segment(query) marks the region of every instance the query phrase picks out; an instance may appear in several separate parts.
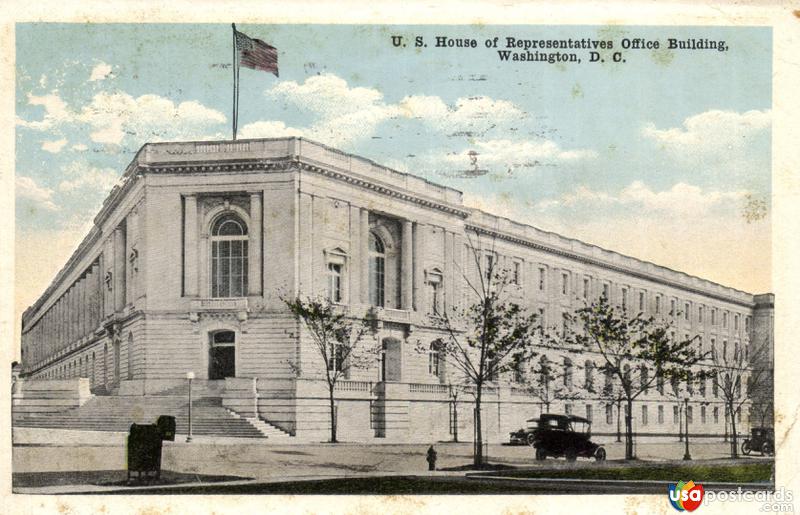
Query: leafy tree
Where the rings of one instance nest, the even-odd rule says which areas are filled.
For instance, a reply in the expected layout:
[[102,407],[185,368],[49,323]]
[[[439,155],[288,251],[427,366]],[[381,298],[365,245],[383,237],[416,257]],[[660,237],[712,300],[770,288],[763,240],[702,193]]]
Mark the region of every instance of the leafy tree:
[[[633,459],[633,429],[632,424],[633,402],[642,394],[648,391],[659,378],[671,378],[686,379],[702,358],[695,350],[693,344],[697,337],[677,341],[671,331],[671,318],[663,321],[640,313],[630,317],[626,310],[614,308],[603,295],[599,300],[577,310],[573,313],[565,313],[563,334],[550,335],[551,341],[588,350],[599,354],[601,362],[598,369],[609,375],[623,396],[626,409],[625,422],[625,459]],[[706,374],[701,370],[696,370],[695,374]]]
[[[375,361],[379,351],[378,343],[373,337],[376,331],[375,315],[371,308],[362,319],[349,316],[343,308],[335,305],[328,298],[314,297],[297,297],[293,299],[282,299],[290,311],[308,330],[323,366],[328,392],[330,411],[330,442],[337,443],[337,425],[334,394],[337,382],[348,377],[352,368],[366,368]],[[291,364],[295,371],[299,371],[299,364]]]
[[581,389],[574,380],[574,369],[579,367],[572,365],[573,370],[568,370],[549,359],[546,355],[542,355],[539,360],[534,360],[534,364],[530,369],[531,374],[523,389],[535,398],[539,399],[542,405],[542,413],[548,413],[553,402],[559,400],[577,400],[583,397]]
[[488,249],[482,248],[478,239],[477,244],[469,237],[469,247],[474,268],[472,273],[460,270],[470,297],[463,308],[452,305],[437,316],[432,317],[433,323],[445,333],[439,348],[440,355],[448,365],[459,372],[475,396],[475,427],[476,439],[473,460],[476,467],[483,466],[483,443],[481,405],[485,385],[496,381],[500,375],[518,368],[535,354],[533,349],[539,327],[537,323],[538,316],[529,312],[514,300],[509,290],[518,286],[519,279],[510,271],[501,267],[493,247]]

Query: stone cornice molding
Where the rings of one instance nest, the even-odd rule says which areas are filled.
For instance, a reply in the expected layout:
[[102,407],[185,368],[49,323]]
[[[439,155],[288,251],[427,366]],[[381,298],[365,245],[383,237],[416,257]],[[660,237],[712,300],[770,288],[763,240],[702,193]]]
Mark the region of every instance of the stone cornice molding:
[[579,254],[555,247],[546,245],[506,233],[468,223],[465,227],[466,230],[511,242],[523,246],[567,258],[579,262],[657,283],[677,289],[737,305],[750,309],[754,307],[754,303],[735,298],[666,279],[648,273]]

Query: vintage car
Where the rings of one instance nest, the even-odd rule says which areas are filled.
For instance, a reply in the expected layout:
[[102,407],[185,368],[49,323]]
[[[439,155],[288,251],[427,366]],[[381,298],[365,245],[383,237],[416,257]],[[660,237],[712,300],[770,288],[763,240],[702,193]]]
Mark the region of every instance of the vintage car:
[[743,441],[741,448],[743,454],[748,455],[753,451],[757,451],[764,455],[770,455],[774,454],[774,428],[755,427],[751,429],[751,437]]
[[574,461],[579,457],[594,458],[598,461],[604,461],[607,453],[603,447],[591,441],[591,422],[587,419],[573,415],[551,414],[542,414],[537,421],[536,427],[526,439],[535,449],[535,460],[543,460],[549,457],[564,457],[569,461]]
[[514,445],[532,445],[534,437],[533,434],[538,425],[538,418],[531,418],[526,421],[526,427],[510,433],[509,444]]

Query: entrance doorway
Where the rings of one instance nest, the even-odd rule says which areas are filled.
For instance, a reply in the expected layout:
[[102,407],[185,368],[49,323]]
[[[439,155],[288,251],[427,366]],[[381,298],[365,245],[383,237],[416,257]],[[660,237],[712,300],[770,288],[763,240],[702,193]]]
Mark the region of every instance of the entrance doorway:
[[235,333],[232,331],[220,331],[212,334],[209,349],[209,367],[208,376],[209,380],[219,380],[228,377],[235,377]]

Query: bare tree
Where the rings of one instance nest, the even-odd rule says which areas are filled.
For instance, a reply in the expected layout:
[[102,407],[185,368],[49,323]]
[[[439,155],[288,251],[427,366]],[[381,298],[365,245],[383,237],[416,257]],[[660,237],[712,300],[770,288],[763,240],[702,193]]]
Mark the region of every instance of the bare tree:
[[[662,321],[639,313],[630,317],[625,309],[614,309],[603,294],[598,301],[578,309],[573,313],[565,313],[563,334],[550,335],[551,341],[575,346],[599,353],[601,363],[597,368],[610,375],[623,394],[626,409],[625,424],[625,459],[634,459],[634,449],[632,420],[633,402],[652,387],[659,377],[668,378],[676,377],[685,380],[703,357],[694,351],[693,344],[697,337],[677,341],[671,331],[671,317]],[[706,374],[699,370],[694,373]]]
[[481,247],[479,237],[476,243],[468,235],[471,262],[475,264],[475,274],[460,270],[471,300],[462,308],[452,305],[438,316],[432,317],[433,322],[447,335],[441,340],[439,351],[445,362],[461,373],[474,392],[475,402],[475,423],[476,442],[473,460],[476,467],[483,466],[483,441],[481,407],[484,385],[494,382],[503,374],[519,367],[535,354],[533,349],[538,329],[536,314],[531,314],[511,298],[508,288],[519,283],[519,277],[501,266],[493,247],[487,249]]
[[[337,421],[334,392],[338,381],[349,376],[351,369],[367,367],[375,361],[379,351],[376,340],[367,336],[374,336],[376,330],[375,315],[371,309],[367,311],[364,318],[350,317],[342,307],[334,305],[327,297],[282,299],[293,315],[304,324],[312,338],[318,356],[322,362],[328,389],[330,412],[330,442],[337,443]],[[298,371],[299,364],[291,364]]]
[[721,352],[712,352],[712,360],[715,366],[714,375],[714,380],[725,405],[725,411],[730,421],[731,453],[732,458],[738,457],[738,439],[737,418],[744,404],[753,399],[758,387],[767,382],[771,382],[771,368],[761,365],[767,350],[766,344],[759,347],[747,357],[743,348],[739,345],[735,345],[732,354],[725,345]]

